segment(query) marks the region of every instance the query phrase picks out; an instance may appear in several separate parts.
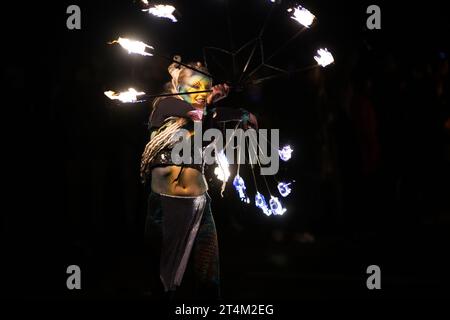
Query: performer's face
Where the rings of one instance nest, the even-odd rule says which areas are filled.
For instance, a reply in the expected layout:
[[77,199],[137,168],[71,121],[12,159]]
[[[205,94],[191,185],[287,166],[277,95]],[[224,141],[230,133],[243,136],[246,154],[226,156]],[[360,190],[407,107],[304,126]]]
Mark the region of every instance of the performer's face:
[[[183,84],[179,87],[179,92],[189,92],[200,91],[211,90],[211,80],[207,77],[203,75],[197,73],[193,73],[190,77],[187,77]],[[204,108],[206,105],[206,100],[209,93],[205,92],[206,93],[198,93],[182,95],[182,99],[191,104],[196,108]]]

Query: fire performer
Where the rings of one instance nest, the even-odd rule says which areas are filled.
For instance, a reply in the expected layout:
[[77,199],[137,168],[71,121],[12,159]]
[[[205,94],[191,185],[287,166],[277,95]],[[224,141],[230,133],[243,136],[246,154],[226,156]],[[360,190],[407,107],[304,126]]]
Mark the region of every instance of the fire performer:
[[[208,187],[204,174],[204,163],[196,163],[176,165],[172,159],[172,149],[176,142],[177,133],[184,129],[189,131],[191,136],[202,133],[193,131],[195,121],[202,121],[203,129],[218,127],[222,121],[237,121],[246,128],[250,127],[257,128],[256,116],[242,109],[215,108],[214,103],[228,95],[229,87],[225,84],[213,86],[206,70],[201,63],[180,64],[175,62],[168,67],[172,80],[166,85],[171,93],[185,93],[169,97],[160,97],[155,100],[149,122],[150,139],[143,152],[141,164],[141,176],[144,182],[150,182],[151,190],[148,200],[148,209],[145,234],[150,244],[153,279],[151,286],[152,293],[157,297],[176,298],[180,297],[218,299],[220,294],[219,279],[219,259],[216,229],[210,205],[211,199],[207,193]],[[177,55],[174,60],[181,63],[181,58]]]

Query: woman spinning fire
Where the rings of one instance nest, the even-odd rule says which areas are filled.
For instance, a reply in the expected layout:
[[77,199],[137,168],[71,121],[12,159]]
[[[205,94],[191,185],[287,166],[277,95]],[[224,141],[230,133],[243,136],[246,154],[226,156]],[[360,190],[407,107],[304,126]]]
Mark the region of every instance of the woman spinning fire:
[[[168,67],[172,80],[167,86],[171,93],[193,93],[177,95],[173,97],[159,98],[154,101],[149,123],[150,139],[143,152],[141,166],[141,177],[152,186],[148,201],[148,209],[145,234],[150,244],[153,278],[151,285],[152,294],[156,297],[167,297],[172,298],[183,297],[216,299],[220,296],[219,279],[219,259],[216,229],[210,205],[211,199],[207,193],[208,187],[204,174],[204,162],[196,164],[192,163],[175,164],[172,158],[172,151],[177,139],[177,133],[187,129],[191,137],[202,132],[194,132],[194,122],[201,121],[203,129],[218,127],[223,121],[237,121],[247,127],[257,128],[256,117],[247,111],[215,107],[214,103],[228,96],[229,87],[225,84],[213,86],[206,69],[201,63],[180,64],[175,62]],[[173,61],[181,62],[181,58],[177,55]]]

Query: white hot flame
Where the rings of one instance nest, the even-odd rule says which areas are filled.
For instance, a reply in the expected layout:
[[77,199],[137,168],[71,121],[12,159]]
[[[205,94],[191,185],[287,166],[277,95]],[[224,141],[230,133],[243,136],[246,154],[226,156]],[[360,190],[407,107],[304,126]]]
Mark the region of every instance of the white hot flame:
[[155,6],[148,9],[144,9],[141,11],[147,11],[148,13],[153,15],[157,17],[165,18],[169,19],[173,22],[177,22],[177,21],[176,17],[172,14],[175,12],[176,8],[170,5],[155,5]]
[[227,181],[230,176],[229,165],[227,158],[224,152],[220,151],[217,155],[216,157],[216,161],[218,165],[215,169],[214,172],[218,179],[223,182]]
[[103,93],[110,99],[113,100],[118,100],[124,103],[129,103],[138,101],[137,100],[137,96],[143,95],[146,93],[144,92],[138,92],[134,89],[129,87],[128,91],[124,92],[117,93],[113,91],[107,91]]
[[108,44],[113,44],[117,43],[122,46],[125,50],[127,50],[129,54],[133,53],[142,55],[147,56],[153,56],[153,54],[146,52],[146,48],[154,49],[154,47],[148,45],[140,41],[137,41],[119,37],[119,39],[111,42]]
[[326,49],[319,49],[317,52],[318,56],[315,56],[314,58],[317,62],[317,63],[323,67],[325,67],[329,65],[334,62],[334,58],[332,54],[325,48]]
[[143,4],[148,5],[149,5],[149,4],[148,0],[141,0]]
[[288,13],[294,11],[293,15],[290,17],[295,20],[305,27],[308,28],[311,26],[315,19],[315,17],[310,11],[305,8],[301,7],[303,6],[299,6],[296,8],[292,9],[288,9]]

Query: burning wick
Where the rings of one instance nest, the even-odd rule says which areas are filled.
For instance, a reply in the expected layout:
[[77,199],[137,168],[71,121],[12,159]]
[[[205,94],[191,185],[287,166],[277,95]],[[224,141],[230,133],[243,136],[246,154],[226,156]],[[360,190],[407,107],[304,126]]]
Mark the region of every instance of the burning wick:
[[291,12],[294,10],[293,16],[290,17],[295,20],[305,27],[308,28],[311,26],[315,19],[315,17],[310,11],[305,8],[301,6],[297,6],[299,7],[293,9],[291,8],[286,11]]
[[242,201],[248,204],[250,203],[250,199],[247,197],[246,192],[246,188],[244,180],[238,175],[236,175],[235,179],[234,177],[233,185],[238,193],[241,201]]
[[215,169],[214,172],[219,180],[224,182],[227,181],[231,174],[230,173],[229,168],[229,164],[225,154],[222,149],[218,154],[217,152],[216,161],[218,165]]
[[325,67],[334,62],[334,58],[332,54],[325,48],[326,49],[319,49],[317,52],[318,56],[315,56],[314,58],[317,62],[317,63],[323,67]]
[[129,87],[128,91],[124,92],[117,93],[113,91],[107,91],[103,93],[110,99],[113,100],[119,100],[124,103],[138,102],[137,97],[137,96],[144,95],[145,95],[145,92],[138,92],[134,89]]
[[273,213],[272,212],[269,208],[265,199],[263,195],[258,192],[257,193],[255,197],[255,204],[258,208],[262,209],[263,213],[269,216]]
[[173,14],[176,9],[175,7],[168,5],[156,5],[153,7],[148,9],[144,9],[141,11],[147,11],[148,13],[153,15],[157,17],[170,19],[173,23],[177,22],[177,20]]
[[148,45],[140,41],[136,41],[125,38],[118,37],[120,38],[118,40],[114,40],[108,44],[114,44],[118,43],[120,45],[126,50],[127,50],[129,54],[134,53],[146,56],[153,56],[153,54],[146,52],[146,48],[154,49],[154,47]]
[[279,198],[275,197],[272,196],[270,200],[270,206],[271,210],[274,215],[282,215],[288,210],[284,208],[283,209],[281,202],[277,199]]
[[291,159],[291,155],[293,151],[289,145],[282,148],[284,149],[280,150],[279,149],[279,154],[280,158],[284,161],[289,161],[287,160]]
[[288,186],[292,183],[287,183],[280,182],[277,187],[281,195],[284,197],[288,196],[291,192],[292,191],[290,187]]

